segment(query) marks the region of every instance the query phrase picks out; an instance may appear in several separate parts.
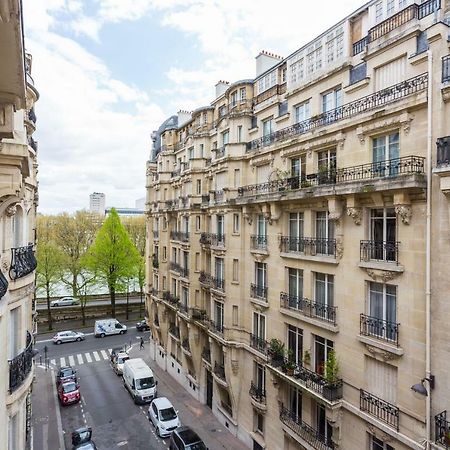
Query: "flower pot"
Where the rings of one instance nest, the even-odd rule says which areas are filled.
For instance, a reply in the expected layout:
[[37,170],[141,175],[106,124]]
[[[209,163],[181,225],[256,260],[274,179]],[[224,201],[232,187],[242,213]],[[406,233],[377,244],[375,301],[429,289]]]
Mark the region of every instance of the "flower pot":
[[294,374],[294,368],[288,368],[287,367],[286,372],[288,376],[293,376]]

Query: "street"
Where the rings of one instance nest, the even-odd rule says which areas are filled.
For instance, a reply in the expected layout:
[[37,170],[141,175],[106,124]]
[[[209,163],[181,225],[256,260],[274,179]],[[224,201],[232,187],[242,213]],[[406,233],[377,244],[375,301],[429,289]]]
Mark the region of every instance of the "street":
[[[110,304],[110,298],[105,298],[107,299],[91,300],[87,302],[87,307],[98,306],[104,306]],[[36,309],[39,311],[47,311],[47,304],[41,301],[36,303]],[[51,307],[51,311],[56,311],[67,308],[80,308],[80,305],[68,306],[61,306],[55,307]],[[128,304],[137,304],[141,303],[140,297],[133,296],[133,297],[130,296]],[[116,299],[116,305],[121,304],[126,304],[128,300],[124,299]]]
[[[85,341],[55,345],[49,339],[51,335],[38,336],[35,348],[41,352],[36,357],[36,380],[33,392],[33,437],[35,450],[71,449],[71,431],[86,425],[93,428],[93,439],[100,450],[168,449],[169,439],[158,438],[152,425],[147,418],[148,405],[136,406],[123,385],[122,378],[116,375],[110,367],[109,355],[112,348],[131,344],[130,357],[143,357],[149,363],[149,332],[140,333],[134,328],[129,329],[136,323],[127,323],[129,330],[124,336],[112,336],[101,339],[88,334]],[[229,449],[244,449],[245,446],[220,425],[209,409],[192,398],[179,384],[153,364],[149,364],[158,381],[158,397],[167,396],[179,412],[181,422],[194,428],[204,440],[210,450]],[[61,365],[73,365],[76,369],[81,391],[81,403],[62,407],[57,400],[55,382],[56,368]],[[145,350],[139,350],[139,339],[142,335],[145,340]],[[44,349],[46,345],[49,365],[47,371],[44,362]]]

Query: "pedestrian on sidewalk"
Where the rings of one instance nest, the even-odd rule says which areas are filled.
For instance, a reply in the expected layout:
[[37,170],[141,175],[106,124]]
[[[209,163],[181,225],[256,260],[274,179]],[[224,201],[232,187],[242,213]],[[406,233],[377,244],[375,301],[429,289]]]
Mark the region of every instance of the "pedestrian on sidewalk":
[[140,337],[140,350],[143,349],[144,349],[144,342],[143,337]]

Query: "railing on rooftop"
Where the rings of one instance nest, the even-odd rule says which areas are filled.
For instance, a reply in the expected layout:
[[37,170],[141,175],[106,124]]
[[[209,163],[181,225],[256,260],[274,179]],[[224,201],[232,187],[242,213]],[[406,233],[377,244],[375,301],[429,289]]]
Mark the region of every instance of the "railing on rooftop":
[[437,147],[437,166],[440,167],[445,166],[449,166],[450,164],[450,136],[448,136],[444,137],[438,138],[436,143]]
[[267,194],[289,190],[307,189],[316,186],[320,186],[333,185],[348,182],[368,180],[389,177],[393,178],[400,175],[415,174],[424,174],[425,170],[424,166],[425,162],[425,158],[417,156],[407,156],[403,157],[387,160],[374,163],[370,163],[344,168],[333,169],[328,171],[322,171],[304,176],[298,177],[290,177],[283,180],[276,180],[264,183],[245,186],[238,188],[238,197],[244,197]]
[[443,83],[450,82],[450,55],[448,55],[442,58],[442,81]]
[[400,324],[393,322],[388,321],[375,317],[368,316],[364,314],[360,314],[360,334],[364,336],[368,336],[373,337],[377,339],[383,340],[396,345],[397,347],[399,344],[399,326]]
[[392,404],[379,398],[372,394],[360,388],[360,409],[376,417],[382,421],[396,429],[398,432],[399,426],[399,408]]
[[319,127],[326,125],[330,125],[338,121],[356,116],[360,114],[394,102],[402,98],[426,89],[428,85],[428,77],[427,72],[419,75],[356,100],[324,113],[317,115],[306,120],[274,132],[267,135],[251,141],[247,143],[247,152],[254,151],[278,141],[281,141],[302,134]]

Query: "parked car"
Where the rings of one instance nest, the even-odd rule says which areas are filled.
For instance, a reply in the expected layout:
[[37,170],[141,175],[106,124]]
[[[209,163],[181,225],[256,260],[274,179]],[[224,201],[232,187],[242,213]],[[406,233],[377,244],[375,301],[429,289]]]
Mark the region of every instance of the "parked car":
[[121,334],[121,335],[127,332],[127,326],[122,324],[116,319],[105,319],[101,320],[96,320],[94,327],[94,333],[95,337],[100,337],[102,338],[108,335]]
[[146,319],[144,319],[142,320],[136,324],[136,330],[139,331],[147,331],[151,329],[147,323]]
[[56,384],[59,385],[59,384],[71,381],[77,382],[76,370],[75,370],[70,366],[63,366],[59,368],[59,369],[56,376]]
[[125,362],[126,361],[130,359],[128,353],[124,352],[118,352],[114,354],[114,355],[111,359],[111,365],[114,371],[117,375],[122,375],[123,371],[123,366]]
[[76,430],[72,433],[72,450],[97,450],[95,443],[91,440],[92,436],[92,429],[88,427],[84,427]]
[[73,403],[80,402],[80,393],[78,384],[74,381],[68,381],[70,382],[60,383],[57,389],[59,400],[62,405],[67,405]]
[[181,425],[178,415],[170,401],[165,397],[160,397],[154,399],[150,405],[148,411],[148,417],[155,427],[157,435],[160,437],[168,437],[175,429]]
[[189,427],[185,426],[181,426],[173,431],[170,438],[169,449],[172,450],[208,450],[206,446],[196,432]]
[[85,339],[85,334],[81,332],[77,332],[68,330],[70,331],[62,331],[55,334],[52,339],[53,343],[58,345],[64,342],[72,342],[77,341],[77,342],[81,341]]
[[50,305],[51,307],[68,306],[78,305],[79,303],[80,302],[76,299],[72,297],[63,297],[60,299],[51,301]]

